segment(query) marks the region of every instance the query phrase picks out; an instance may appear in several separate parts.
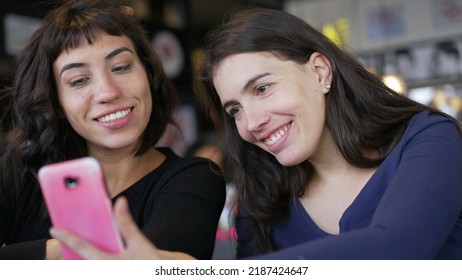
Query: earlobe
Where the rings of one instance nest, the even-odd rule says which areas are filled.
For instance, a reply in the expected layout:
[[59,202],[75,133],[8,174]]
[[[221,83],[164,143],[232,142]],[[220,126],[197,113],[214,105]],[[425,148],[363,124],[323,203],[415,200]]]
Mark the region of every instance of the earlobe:
[[325,94],[326,93],[330,90],[330,86],[332,81],[332,73],[331,66],[330,62],[327,57],[318,52],[314,52],[310,57],[310,61],[314,70],[318,76],[318,80],[322,88],[326,90]]

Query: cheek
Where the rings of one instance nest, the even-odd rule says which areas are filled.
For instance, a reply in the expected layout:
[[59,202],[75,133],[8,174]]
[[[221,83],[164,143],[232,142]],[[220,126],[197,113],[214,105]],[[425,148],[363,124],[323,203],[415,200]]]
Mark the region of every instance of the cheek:
[[127,87],[127,90],[136,92],[142,96],[142,98],[149,99],[151,98],[151,91],[149,81],[147,77],[148,76],[143,76],[143,78],[138,80],[135,83],[131,84],[126,83],[128,84],[126,85],[130,85],[128,89]]
[[148,120],[149,118],[149,116],[152,114],[153,104],[151,92],[150,92],[148,88],[148,92],[145,101],[144,101],[146,113],[148,116]]
[[67,108],[63,110],[65,117],[73,128],[75,129],[79,126],[81,115],[80,110],[79,112],[78,108],[70,108],[72,109]]
[[236,122],[236,126],[240,137],[245,141],[252,143],[254,142],[254,138],[252,134],[246,129],[246,125],[242,121],[240,122]]
[[70,107],[67,101],[69,100],[64,100],[60,98],[59,103],[60,101],[61,110],[64,114],[67,119],[69,119],[69,117],[72,117],[73,113],[73,109],[75,110],[76,105],[75,107],[74,105],[74,109],[71,105]]
[[78,95],[69,95],[64,98],[60,95],[59,100],[62,110],[67,118],[77,115],[82,109],[82,108],[86,103],[85,96],[80,94]]
[[68,96],[58,95],[60,105],[61,107],[59,111],[62,116],[66,118],[72,127],[77,130],[77,129],[81,124],[82,120],[86,119],[86,115],[85,113],[88,109],[88,102],[84,94],[77,94],[73,95],[71,94],[66,95]]
[[142,80],[135,84],[139,86],[135,89],[132,87],[126,90],[134,91],[133,92],[133,94],[136,95],[141,100],[144,107],[148,114],[150,114],[152,110],[153,102],[154,102],[149,82],[147,78]]

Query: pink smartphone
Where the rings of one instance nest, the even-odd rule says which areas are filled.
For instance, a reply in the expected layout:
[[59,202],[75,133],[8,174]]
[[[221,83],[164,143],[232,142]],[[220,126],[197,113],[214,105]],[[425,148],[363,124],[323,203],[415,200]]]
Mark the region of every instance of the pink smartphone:
[[[103,250],[112,253],[117,253],[121,251],[123,246],[121,238],[116,225],[112,210],[112,203],[108,196],[104,181],[102,170],[97,160],[91,157],[86,157],[77,159],[55,163],[43,166],[39,171],[38,176],[39,181],[52,224],[56,227],[65,229],[87,240]],[[82,257],[63,244],[61,244],[64,259],[82,259]]]

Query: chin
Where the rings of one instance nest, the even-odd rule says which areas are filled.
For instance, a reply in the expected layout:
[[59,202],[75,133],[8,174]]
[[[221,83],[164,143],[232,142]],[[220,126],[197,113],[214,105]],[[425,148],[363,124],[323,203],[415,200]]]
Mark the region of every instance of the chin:
[[289,159],[285,159],[277,157],[278,162],[283,166],[287,166],[288,167],[296,165],[302,162],[303,162],[303,160]]

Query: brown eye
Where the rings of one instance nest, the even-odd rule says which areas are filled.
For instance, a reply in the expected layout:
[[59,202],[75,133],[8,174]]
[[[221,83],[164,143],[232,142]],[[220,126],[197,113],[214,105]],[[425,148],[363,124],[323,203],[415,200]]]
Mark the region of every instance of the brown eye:
[[110,70],[113,72],[124,72],[130,69],[131,68],[131,64],[127,64],[129,65],[126,65],[114,67]]
[[85,78],[81,78],[70,81],[69,84],[72,87],[78,87],[83,85],[90,79],[87,77],[83,77]]
[[235,106],[231,108],[228,113],[230,116],[234,118],[240,111],[240,106]]
[[265,84],[265,85],[258,86],[256,89],[257,94],[261,94],[266,92],[268,90],[269,86],[270,85]]

